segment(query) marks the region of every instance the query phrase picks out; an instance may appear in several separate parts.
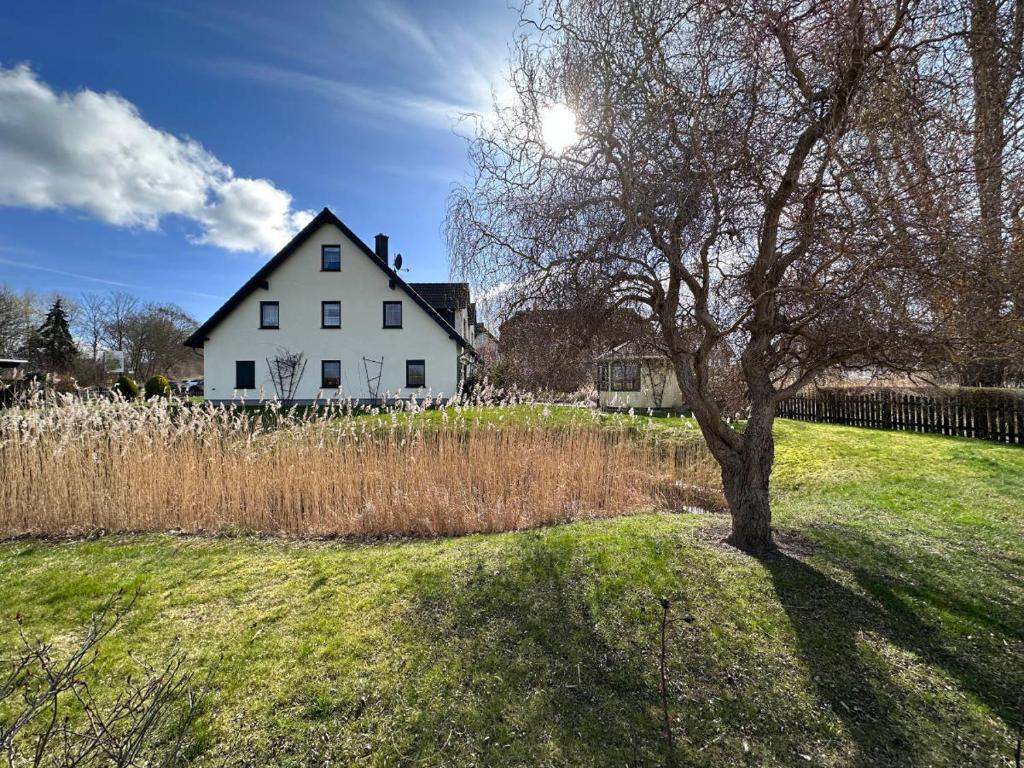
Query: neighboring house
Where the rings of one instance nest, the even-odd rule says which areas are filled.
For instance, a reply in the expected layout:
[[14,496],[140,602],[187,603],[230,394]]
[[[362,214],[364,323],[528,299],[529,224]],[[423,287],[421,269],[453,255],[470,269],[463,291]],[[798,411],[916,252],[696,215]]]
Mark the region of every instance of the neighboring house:
[[500,358],[512,382],[530,391],[547,390],[558,392],[573,392],[589,383],[591,366],[596,354],[649,332],[646,323],[632,311],[601,306],[580,306],[569,308],[532,308],[518,311],[501,324],[499,338]]
[[456,393],[476,355],[468,339],[470,306],[468,286],[464,284],[419,284],[420,292],[404,281],[388,263],[388,237],[378,234],[373,251],[326,207],[294,238],[185,341],[187,346],[204,349],[205,398],[216,401],[277,397],[295,402],[308,402],[318,398],[343,397],[371,403],[385,397],[449,397]]
[[598,356],[595,361],[594,374],[598,392],[599,406],[603,408],[644,410],[649,409],[677,410],[686,407],[669,359],[663,355],[650,350],[635,342],[625,342]]
[[470,291],[467,283],[417,283],[409,283],[409,287],[425,300],[447,323],[457,330],[463,338],[473,341],[473,327],[476,321],[476,304],[470,301]]
[[497,361],[499,354],[499,341],[481,321],[474,324],[474,332],[473,337],[474,347],[481,360],[487,363],[493,363]]

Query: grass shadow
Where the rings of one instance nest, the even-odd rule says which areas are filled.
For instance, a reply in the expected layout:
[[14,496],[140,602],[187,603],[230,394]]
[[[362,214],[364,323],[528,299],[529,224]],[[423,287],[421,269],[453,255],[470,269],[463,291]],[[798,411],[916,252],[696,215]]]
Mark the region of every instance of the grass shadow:
[[[444,668],[448,691],[438,697],[439,707],[420,712],[424,720],[416,730],[424,739],[454,731],[490,735],[485,739],[468,737],[475,754],[454,757],[459,748],[447,743],[446,760],[456,764],[538,764],[654,766],[667,764],[656,689],[653,685],[653,656],[643,631],[636,633],[637,625],[601,626],[610,616],[596,616],[572,545],[564,540],[556,546],[549,537],[522,536],[513,557],[478,561],[453,580],[449,574],[433,582],[421,579],[413,591],[416,595],[405,628],[421,636],[416,643],[431,649],[435,663]],[[409,744],[407,755],[430,753],[429,744]]]
[[[1024,699],[1024,583],[1018,575],[1024,571],[1024,558],[990,548],[980,559],[977,542],[942,542],[941,547],[894,547],[878,537],[869,537],[858,531],[844,531],[841,560],[863,590],[884,610],[892,626],[910,649],[938,665],[1009,724],[1020,724]],[[835,549],[830,549],[832,559],[839,560]]]
[[[785,555],[775,555],[762,560],[795,634],[797,650],[813,682],[820,702],[839,718],[856,749],[853,766],[921,766],[950,764],[951,756],[935,746],[947,740],[942,730],[952,728],[980,734],[976,719],[986,716],[952,687],[958,687],[974,696],[1010,727],[1019,717],[1015,710],[1014,690],[1019,691],[1024,680],[1000,642],[1000,649],[959,645],[940,623],[905,598],[908,593],[922,594],[923,586],[905,593],[899,585],[904,581],[927,584],[927,573],[889,551],[877,554],[868,562],[885,565],[878,569],[864,567],[864,562],[850,572],[866,594],[844,585],[809,564]],[[932,589],[927,596],[940,610],[978,617],[985,614],[978,604]],[[1012,743],[989,739],[973,764],[958,757],[956,765],[992,765],[1002,754],[1008,761]],[[1000,624],[1000,631],[1009,630],[1008,637],[1019,638],[1018,629]],[[952,678],[953,686],[942,686],[941,677]],[[863,543],[881,547],[877,541],[866,539]]]

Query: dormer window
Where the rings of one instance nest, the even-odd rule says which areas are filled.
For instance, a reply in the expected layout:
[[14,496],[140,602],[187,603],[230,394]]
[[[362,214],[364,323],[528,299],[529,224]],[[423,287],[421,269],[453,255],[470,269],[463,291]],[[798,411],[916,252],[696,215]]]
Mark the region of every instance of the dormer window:
[[323,245],[321,250],[322,254],[322,262],[321,271],[340,271],[341,261],[341,249],[340,245]]
[[280,327],[279,316],[279,302],[275,301],[260,301],[260,329],[277,329]]

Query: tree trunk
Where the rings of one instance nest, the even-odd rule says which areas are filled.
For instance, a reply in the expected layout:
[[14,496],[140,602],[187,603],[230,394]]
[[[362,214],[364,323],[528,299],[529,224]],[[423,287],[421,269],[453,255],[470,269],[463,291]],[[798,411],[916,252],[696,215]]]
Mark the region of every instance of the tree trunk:
[[755,555],[765,554],[775,549],[772,533],[769,494],[769,483],[774,461],[774,439],[772,433],[772,420],[769,415],[759,419],[752,417],[743,436],[743,446],[734,459],[722,463],[723,490],[732,515],[732,531],[727,541],[734,546]]
[[727,541],[735,547],[755,555],[765,554],[776,549],[772,537],[769,483],[774,461],[774,442],[773,431],[774,411],[770,386],[763,384],[752,391],[750,415],[742,434],[726,423],[716,403],[701,394],[693,376],[688,374],[684,361],[674,360],[676,379],[693,412],[709,450],[720,466],[724,493],[732,516],[732,529]]

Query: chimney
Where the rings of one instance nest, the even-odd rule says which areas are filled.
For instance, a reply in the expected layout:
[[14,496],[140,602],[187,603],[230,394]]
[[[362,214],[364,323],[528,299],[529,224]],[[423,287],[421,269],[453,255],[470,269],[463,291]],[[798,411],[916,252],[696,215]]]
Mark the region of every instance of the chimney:
[[388,263],[388,236],[382,233],[375,235],[375,252],[377,257],[386,264]]

